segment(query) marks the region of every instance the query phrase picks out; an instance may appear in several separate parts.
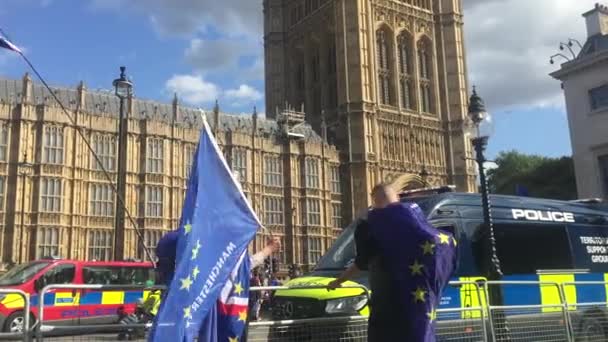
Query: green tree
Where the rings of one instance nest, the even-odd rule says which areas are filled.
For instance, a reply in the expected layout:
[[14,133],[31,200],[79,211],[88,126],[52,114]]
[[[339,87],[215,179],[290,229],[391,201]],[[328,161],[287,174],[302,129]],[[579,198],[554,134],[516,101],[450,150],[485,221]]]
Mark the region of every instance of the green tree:
[[516,194],[517,185],[527,188],[529,196],[536,197],[569,200],[575,199],[577,195],[573,161],[571,157],[551,158],[535,155],[528,155],[513,151],[507,152],[501,152],[496,159],[498,167],[488,171],[488,179],[491,193],[511,195]]

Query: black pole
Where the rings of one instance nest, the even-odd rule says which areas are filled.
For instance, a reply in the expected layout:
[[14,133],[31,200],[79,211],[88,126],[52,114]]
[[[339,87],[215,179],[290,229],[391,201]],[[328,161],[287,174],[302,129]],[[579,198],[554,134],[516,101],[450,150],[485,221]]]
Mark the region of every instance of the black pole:
[[[116,197],[124,199],[126,194],[126,152],[127,136],[126,132],[127,120],[124,110],[125,97],[120,96],[119,119],[119,129],[117,175],[117,186]],[[123,204],[118,200],[116,200],[115,221],[114,258],[115,262],[124,258],[124,231],[125,227],[124,220],[125,213]]]
[[[20,174],[22,181],[21,201],[20,230],[20,239],[19,254],[18,263],[23,263],[23,248],[27,248],[24,242],[25,238],[24,216],[25,217],[24,213],[25,209],[25,201],[26,173],[23,169]],[[25,158],[27,159],[27,154]]]
[[[478,165],[481,189],[482,205],[485,231],[483,235],[484,239],[485,250],[488,255],[486,257],[488,262],[484,271],[487,280],[492,281],[501,281],[503,274],[500,265],[500,261],[497,255],[496,242],[491,212],[491,203],[489,197],[489,191],[484,166],[486,161],[484,153],[488,141],[488,137],[476,137],[472,141],[476,154],[476,161]],[[509,341],[509,336],[508,329],[505,316],[503,310],[495,310],[491,312],[495,326],[496,338],[497,341]],[[488,285],[489,305],[496,306],[503,306],[505,303],[501,285]]]

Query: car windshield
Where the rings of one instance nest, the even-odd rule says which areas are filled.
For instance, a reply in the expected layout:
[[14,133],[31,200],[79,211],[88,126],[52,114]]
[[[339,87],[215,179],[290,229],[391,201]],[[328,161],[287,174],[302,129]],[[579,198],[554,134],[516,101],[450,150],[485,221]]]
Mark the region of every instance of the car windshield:
[[[346,228],[323,257],[319,261],[315,269],[317,271],[342,270],[348,267],[352,262],[353,264],[356,254],[354,235],[355,229],[360,220],[361,219],[357,219]],[[430,197],[418,197],[403,199],[400,201],[404,202],[408,201],[417,203],[421,208],[423,212],[428,215],[430,211],[433,207],[435,202]]]
[[0,277],[0,286],[11,286],[23,284],[29,280],[41,270],[50,264],[48,262],[31,262],[26,264],[22,264],[14,267]]

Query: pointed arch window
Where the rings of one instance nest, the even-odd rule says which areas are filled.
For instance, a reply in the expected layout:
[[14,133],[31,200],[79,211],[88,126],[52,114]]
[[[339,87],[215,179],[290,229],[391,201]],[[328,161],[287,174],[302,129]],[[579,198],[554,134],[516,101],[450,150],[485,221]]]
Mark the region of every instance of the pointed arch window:
[[381,104],[388,105],[394,105],[391,83],[391,69],[390,65],[391,59],[391,51],[390,36],[386,29],[379,29],[376,33],[376,45],[377,51],[376,51],[378,79],[379,93],[379,100]]
[[434,113],[433,98],[433,72],[432,74],[433,66],[431,42],[426,38],[424,38],[418,42],[418,53],[419,75],[421,99],[421,110],[425,113]]
[[403,108],[411,110],[415,109],[415,99],[412,75],[412,58],[413,42],[410,35],[404,32],[399,35],[398,40],[399,75],[400,97],[401,105]]

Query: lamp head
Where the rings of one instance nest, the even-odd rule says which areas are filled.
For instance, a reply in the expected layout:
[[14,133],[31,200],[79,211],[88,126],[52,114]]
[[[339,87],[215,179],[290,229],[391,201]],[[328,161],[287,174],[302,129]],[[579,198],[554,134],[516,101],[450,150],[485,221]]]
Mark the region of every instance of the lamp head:
[[487,111],[484,103],[480,96],[476,93],[476,89],[474,86],[473,92],[470,98],[469,103],[468,113],[470,124],[468,128],[473,131],[468,132],[475,137],[488,137],[493,134],[494,128],[493,120],[490,115]]
[[118,78],[113,81],[113,85],[115,89],[115,95],[122,99],[127,98],[132,96],[132,89],[133,85],[127,78],[125,72],[126,68],[122,65],[120,68],[121,73],[119,78]]

